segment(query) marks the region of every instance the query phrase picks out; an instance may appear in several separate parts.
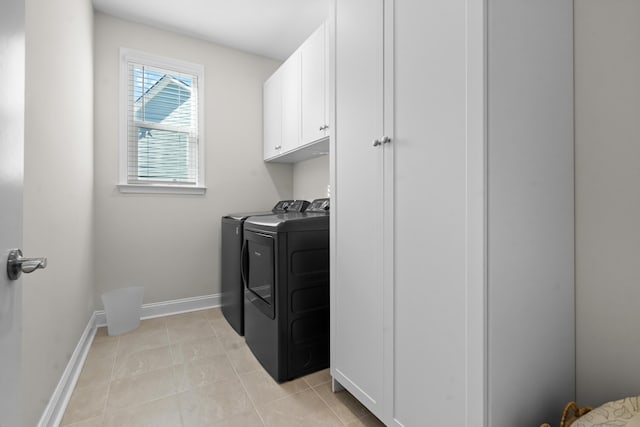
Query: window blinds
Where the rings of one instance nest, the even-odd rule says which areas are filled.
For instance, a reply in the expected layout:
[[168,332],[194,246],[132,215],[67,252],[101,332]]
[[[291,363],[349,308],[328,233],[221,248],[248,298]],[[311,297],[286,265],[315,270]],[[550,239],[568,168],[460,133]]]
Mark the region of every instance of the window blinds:
[[127,182],[131,184],[140,183],[155,183],[193,185],[197,184],[198,172],[198,127],[197,76],[179,73],[132,62],[128,62],[128,77],[127,176]]

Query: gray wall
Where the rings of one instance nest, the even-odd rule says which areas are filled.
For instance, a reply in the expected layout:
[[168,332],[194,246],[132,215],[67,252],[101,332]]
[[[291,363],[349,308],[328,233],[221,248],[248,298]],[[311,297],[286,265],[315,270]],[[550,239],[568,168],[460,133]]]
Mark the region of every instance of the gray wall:
[[327,197],[327,188],[329,184],[329,156],[325,155],[293,164],[293,197],[296,199],[302,199],[310,201],[314,199]]
[[576,210],[577,348],[577,398],[580,405],[593,405],[627,396],[640,394],[640,331],[640,176],[640,2],[636,0],[580,0],[575,3]]
[[[124,286],[139,285],[145,287],[145,304],[219,293],[220,217],[226,213],[269,209],[277,199],[291,198],[293,191],[292,165],[265,164],[262,159],[262,83],[280,65],[277,61],[241,52],[196,39],[128,22],[98,13],[95,19],[95,186],[96,298],[105,291]],[[120,46],[205,65],[206,184],[208,188],[204,196],[120,194],[116,186],[118,179],[118,83]],[[103,308],[99,300],[95,307]]]
[[21,372],[22,426],[36,426],[94,309],[93,260],[93,12],[90,0],[26,0],[26,69],[24,235],[23,249],[26,257],[48,256],[49,264],[46,270],[23,276],[23,354]]

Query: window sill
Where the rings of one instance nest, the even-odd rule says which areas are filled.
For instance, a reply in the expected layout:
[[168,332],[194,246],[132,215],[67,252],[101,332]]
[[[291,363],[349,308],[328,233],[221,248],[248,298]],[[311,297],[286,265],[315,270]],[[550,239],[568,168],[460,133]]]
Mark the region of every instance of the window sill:
[[200,186],[163,185],[161,184],[118,184],[117,187],[121,193],[155,194],[174,194],[197,195],[204,195],[206,191],[206,187]]

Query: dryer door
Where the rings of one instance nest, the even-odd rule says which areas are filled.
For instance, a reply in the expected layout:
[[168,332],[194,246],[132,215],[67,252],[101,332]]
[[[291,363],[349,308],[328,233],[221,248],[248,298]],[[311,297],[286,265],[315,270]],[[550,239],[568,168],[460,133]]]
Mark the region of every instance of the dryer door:
[[274,236],[253,231],[245,230],[245,236],[242,251],[242,274],[245,286],[245,295],[250,303],[254,304],[257,308],[271,319],[275,319],[275,241]]

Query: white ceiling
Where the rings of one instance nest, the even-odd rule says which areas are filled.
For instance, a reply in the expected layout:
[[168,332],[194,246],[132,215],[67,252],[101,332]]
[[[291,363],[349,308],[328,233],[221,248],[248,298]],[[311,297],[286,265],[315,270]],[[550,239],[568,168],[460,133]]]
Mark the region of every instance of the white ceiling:
[[94,7],[99,11],[125,19],[204,39],[245,51],[282,60],[289,56],[327,17],[331,0],[162,0],[93,0]]

